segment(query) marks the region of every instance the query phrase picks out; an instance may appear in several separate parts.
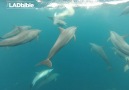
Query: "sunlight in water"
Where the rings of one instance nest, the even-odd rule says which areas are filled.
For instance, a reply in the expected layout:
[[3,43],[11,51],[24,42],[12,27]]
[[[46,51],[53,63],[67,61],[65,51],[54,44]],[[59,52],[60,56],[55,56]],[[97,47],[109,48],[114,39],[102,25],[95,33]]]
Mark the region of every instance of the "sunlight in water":
[[75,7],[83,7],[88,9],[88,8],[100,6],[104,4],[115,5],[123,3],[129,2],[129,0],[118,0],[108,1],[104,0],[103,2],[98,0],[75,0],[77,1],[73,0],[68,1],[70,2],[65,1],[61,2],[52,2],[50,3],[45,7],[50,8],[52,9],[65,7],[65,5],[69,5]]

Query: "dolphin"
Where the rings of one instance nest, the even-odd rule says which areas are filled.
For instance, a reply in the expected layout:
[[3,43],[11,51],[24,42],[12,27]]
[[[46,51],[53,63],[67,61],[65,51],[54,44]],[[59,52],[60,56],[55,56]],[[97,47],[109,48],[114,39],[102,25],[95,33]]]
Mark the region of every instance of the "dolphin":
[[61,18],[65,18],[67,16],[73,16],[75,12],[74,8],[73,7],[69,5],[65,5],[66,10],[63,11],[63,12],[56,14],[56,17]]
[[32,90],[32,88],[36,83],[38,81],[42,78],[47,78],[45,77],[49,76],[49,74],[54,70],[52,69],[47,69],[45,70],[40,71],[42,72],[37,73],[37,74],[34,78],[32,82],[31,88]]
[[108,58],[105,52],[102,47],[94,43],[90,43],[91,47],[91,50],[95,51],[97,54],[101,56],[108,66],[108,69],[111,69],[112,67],[111,63],[110,63]]
[[57,73],[52,73],[50,74],[49,75],[49,76],[45,78],[45,79],[41,81],[37,87],[38,88],[42,87],[42,86],[51,82],[54,80],[55,81],[58,79],[56,78],[60,75]]
[[76,39],[75,34],[77,27],[73,26],[71,27],[67,27],[69,28],[64,29],[60,27],[59,28],[60,32],[61,32],[55,43],[51,49],[47,58],[47,59],[37,64],[38,65],[45,65],[49,67],[52,67],[52,63],[51,60],[54,55],[62,48],[74,37],[74,39]]
[[110,31],[110,36],[108,40],[111,40],[112,43],[115,47],[116,48],[123,53],[128,56],[129,56],[129,47],[128,43],[123,39],[128,36],[121,36],[115,32],[114,31]]
[[17,35],[10,38],[5,39],[0,42],[0,47],[7,47],[20,45],[31,41],[37,37],[38,37],[40,32],[41,32],[41,30],[35,29],[31,30],[23,30],[22,33],[20,33]]
[[66,26],[67,24],[62,18],[58,18],[56,15],[56,14],[55,12],[54,17],[47,17],[51,20],[52,20],[54,25],[62,26]]
[[54,25],[62,26],[66,26],[68,24],[66,22],[60,19],[56,18],[54,18],[54,23],[53,21]]
[[32,28],[33,27],[26,25],[22,25],[24,26],[16,26],[16,28],[19,28],[24,30],[28,30]]
[[113,47],[114,52],[115,50],[115,54],[116,54],[120,57],[124,59],[126,61],[126,65],[124,67],[124,71],[125,73],[128,69],[129,71],[129,56],[126,55],[117,49],[118,48]]
[[3,39],[9,38],[14,36],[25,30],[27,30],[31,28],[31,26],[16,26],[12,31],[8,33],[1,37],[0,38]]
[[126,62],[129,61],[129,56],[126,55],[116,48],[114,47],[111,49],[113,49],[115,54],[124,59],[125,59]]
[[55,25],[62,26],[66,26],[67,24],[64,20],[65,17],[68,16],[73,16],[75,12],[74,8],[72,6],[66,5],[65,6],[66,8],[67,9],[62,12],[57,14],[58,13],[54,13],[54,17],[47,17],[52,20],[53,20],[53,24]]
[[125,7],[120,15],[120,16],[123,15],[129,14],[129,6],[128,6],[126,7]]

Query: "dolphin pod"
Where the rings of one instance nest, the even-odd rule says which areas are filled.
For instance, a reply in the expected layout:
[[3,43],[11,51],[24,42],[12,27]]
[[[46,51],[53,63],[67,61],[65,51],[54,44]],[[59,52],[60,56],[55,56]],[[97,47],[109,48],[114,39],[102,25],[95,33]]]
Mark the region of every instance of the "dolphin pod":
[[102,47],[94,43],[90,43],[91,47],[91,50],[95,51],[98,55],[99,54],[108,66],[108,69],[111,69],[112,67],[111,63],[110,63],[108,58],[105,52]]
[[[35,29],[31,29],[31,26],[17,26],[10,32],[6,34],[1,37],[0,37],[2,40],[0,42],[0,47],[4,47],[15,46],[23,44],[29,42],[38,37],[41,30]],[[47,58],[36,65],[45,65],[49,67],[52,67],[52,63],[51,61],[54,56],[67,44],[69,43],[72,38],[76,39],[75,33],[77,28],[76,26],[72,26],[65,29],[60,27],[59,26],[60,33],[59,37],[58,37],[53,46],[50,50],[50,51]],[[111,40],[111,41],[114,46],[115,53],[119,55],[119,56],[123,58],[128,62],[129,60],[129,47],[128,43],[124,40],[124,36],[120,36],[120,35],[113,31],[111,31],[109,40]],[[46,84],[52,81],[52,80],[56,80],[57,76],[59,76],[59,74],[57,73],[52,74],[50,73],[54,70],[52,69],[48,69],[40,72],[36,75],[32,82],[31,89],[35,86],[35,84],[43,78],[42,85]],[[57,14],[56,12],[54,15],[54,17],[47,17],[52,20],[54,25],[62,26],[66,26],[67,24],[64,20],[64,19],[66,16],[70,16],[74,15],[75,11],[74,11],[73,7],[69,6],[66,6],[66,10],[62,12]],[[108,65],[109,69],[113,67],[109,61],[108,57],[105,52],[103,48],[100,46],[94,43],[90,43],[92,50],[93,50],[99,55],[100,55],[107,65]],[[129,7],[128,7],[120,14],[123,15],[128,14],[129,12]],[[127,63],[124,68],[124,72],[127,72],[125,71],[129,70],[129,64]]]
[[69,28],[64,29],[60,27],[59,26],[60,34],[55,43],[51,49],[47,58],[47,59],[37,64],[38,65],[45,65],[49,67],[52,67],[52,63],[51,60],[54,55],[62,48],[74,37],[74,39],[76,39],[75,34],[77,27],[73,26],[71,27],[67,27]]
[[126,63],[126,65],[124,67],[124,71],[125,73],[128,69],[129,71],[129,50],[128,52],[129,48],[129,47],[128,43],[123,39],[127,36],[121,36],[117,33],[113,31],[110,31],[110,35],[109,40],[111,40],[111,41],[114,46],[113,50],[116,52],[114,53],[121,57],[125,59]]

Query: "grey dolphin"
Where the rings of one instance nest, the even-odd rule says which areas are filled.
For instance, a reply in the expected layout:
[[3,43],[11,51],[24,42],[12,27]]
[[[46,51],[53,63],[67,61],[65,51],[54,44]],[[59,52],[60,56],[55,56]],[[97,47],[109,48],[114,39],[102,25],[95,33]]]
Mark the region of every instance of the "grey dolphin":
[[12,31],[6,34],[1,37],[0,38],[3,39],[12,37],[18,34],[24,30],[27,30],[31,28],[31,26],[16,26]]
[[56,81],[58,76],[60,75],[57,73],[50,73],[52,74],[48,75],[49,76],[45,78],[47,79],[45,79],[40,82],[39,83],[37,86],[37,88],[39,88],[45,85],[46,84],[47,84],[53,81]]
[[112,43],[115,47],[116,48],[123,53],[128,56],[129,56],[129,47],[128,43],[123,39],[127,36],[121,36],[115,32],[114,31],[110,31],[110,34],[109,41],[110,39]]
[[65,17],[68,16],[73,16],[75,12],[74,8],[73,7],[71,2],[71,4],[69,3],[71,5],[65,5],[66,10],[62,11],[62,12],[57,14],[56,12],[54,15],[54,17],[50,17],[48,18],[54,21],[52,22],[56,25],[62,26],[66,26],[67,24],[64,20]]
[[15,26],[17,27],[24,30],[28,30],[32,28],[33,27],[26,25],[22,25],[24,26]]
[[23,33],[20,33],[17,35],[10,38],[5,39],[0,42],[0,47],[6,47],[15,46],[26,43],[30,41],[31,41],[37,37],[38,37],[38,36],[41,31],[42,30],[33,29],[35,30],[25,30],[21,32]]
[[66,26],[68,24],[66,22],[61,19],[56,17],[56,16],[52,17],[47,17],[51,20],[52,20],[55,25],[62,26]]
[[129,14],[129,6],[128,6],[126,7],[125,7],[120,15],[120,16],[123,15]]
[[120,57],[126,61],[126,65],[124,67],[124,71],[125,73],[128,69],[129,71],[129,56],[126,55],[117,49],[118,48],[113,47],[112,49],[115,51],[115,55],[116,54]]
[[40,71],[42,72],[37,73],[37,74],[34,78],[32,82],[30,90],[31,88],[32,90],[32,88],[36,83],[37,82],[41,79],[44,78],[48,78],[46,77],[50,75],[49,74],[54,70],[52,69],[47,69],[45,70]]
[[48,56],[46,60],[43,61],[36,65],[43,65],[41,64],[48,66],[48,67],[52,67],[52,63],[51,60],[54,55],[62,48],[74,37],[75,39],[75,34],[77,27],[73,26],[66,29],[62,29],[64,28],[59,27],[60,32],[61,32],[55,43],[51,49]]
[[97,53],[97,54],[101,56],[108,66],[108,69],[111,69],[112,67],[111,63],[110,63],[108,58],[105,52],[102,47],[94,43],[90,43],[91,47],[91,49]]
[[129,56],[126,55],[116,48],[114,47],[111,49],[113,49],[115,54],[119,56],[121,58],[125,60],[126,62],[129,61]]

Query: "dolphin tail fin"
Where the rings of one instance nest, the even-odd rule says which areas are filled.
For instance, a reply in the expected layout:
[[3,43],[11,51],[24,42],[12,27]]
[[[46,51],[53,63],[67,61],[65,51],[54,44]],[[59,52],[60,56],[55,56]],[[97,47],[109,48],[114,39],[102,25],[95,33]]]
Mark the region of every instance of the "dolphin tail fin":
[[126,64],[124,67],[124,71],[125,73],[128,69],[129,71],[129,64]]
[[52,67],[52,63],[49,59],[45,59],[47,60],[42,61],[35,66],[37,66],[44,65],[50,67]]

